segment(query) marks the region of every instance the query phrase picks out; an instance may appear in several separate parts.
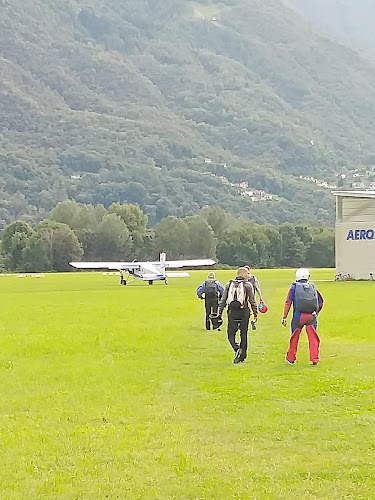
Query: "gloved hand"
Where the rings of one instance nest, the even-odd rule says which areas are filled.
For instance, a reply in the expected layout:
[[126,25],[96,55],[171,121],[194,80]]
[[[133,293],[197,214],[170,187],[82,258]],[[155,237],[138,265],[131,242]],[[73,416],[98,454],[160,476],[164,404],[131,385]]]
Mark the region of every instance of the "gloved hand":
[[282,318],[282,321],[281,319],[282,326],[286,327],[287,325],[287,319],[286,318]]

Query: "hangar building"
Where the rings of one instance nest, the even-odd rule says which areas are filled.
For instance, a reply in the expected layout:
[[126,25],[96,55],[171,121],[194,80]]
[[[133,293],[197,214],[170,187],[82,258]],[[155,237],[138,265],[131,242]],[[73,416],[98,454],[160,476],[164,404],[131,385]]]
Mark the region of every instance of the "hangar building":
[[336,229],[335,233],[336,269],[336,274],[349,275],[351,279],[362,279],[367,280],[375,278],[375,191],[336,191],[332,193],[336,196]]

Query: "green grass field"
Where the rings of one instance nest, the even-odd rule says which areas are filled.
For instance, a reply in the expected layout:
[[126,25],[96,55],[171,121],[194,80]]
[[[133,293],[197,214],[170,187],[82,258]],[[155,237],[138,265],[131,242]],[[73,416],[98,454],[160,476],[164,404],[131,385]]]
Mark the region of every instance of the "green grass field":
[[[204,331],[203,303],[196,298],[195,290],[207,273],[195,270],[188,279],[172,279],[168,287],[159,283],[150,286],[138,281],[120,288],[118,277],[87,273],[47,275],[44,279],[0,277],[1,311],[0,388],[1,392],[0,447],[0,499],[7,499],[292,499],[375,499],[374,324],[375,283],[335,282],[316,283],[327,302],[320,318],[321,362],[316,368],[309,364],[306,336],[302,336],[297,365],[289,366],[284,360],[290,332],[279,325],[286,293],[295,273],[289,270],[257,272],[269,310],[267,314],[261,315],[256,332],[250,332],[248,360],[236,366],[225,333]],[[312,279],[332,279],[334,270],[312,271]],[[223,283],[233,276],[232,271],[218,271],[217,276]]]

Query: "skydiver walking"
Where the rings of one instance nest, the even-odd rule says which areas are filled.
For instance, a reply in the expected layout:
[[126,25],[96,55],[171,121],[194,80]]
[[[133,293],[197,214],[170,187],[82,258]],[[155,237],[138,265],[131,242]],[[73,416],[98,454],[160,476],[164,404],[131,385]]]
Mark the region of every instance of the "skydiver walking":
[[224,291],[224,287],[219,281],[215,280],[215,273],[211,271],[208,275],[208,277],[197,289],[197,294],[198,298],[205,301],[205,326],[206,330],[211,330],[211,324],[210,315],[216,315],[218,311],[219,300],[222,296]]
[[[242,266],[237,272],[237,277],[227,283],[219,306],[219,315],[221,316],[228,301],[228,320],[227,333],[229,342],[235,352],[234,363],[241,363],[247,358],[247,345],[248,329],[250,317],[250,313],[249,302],[254,316],[253,320],[255,324],[259,315],[252,284],[248,280],[248,270]],[[240,345],[236,340],[236,333],[240,329]]]
[[293,303],[293,314],[291,322],[291,336],[288,350],[286,356],[286,361],[291,364],[295,364],[301,331],[305,327],[308,338],[309,346],[310,360],[313,365],[317,365],[319,361],[319,355],[320,339],[317,333],[317,317],[323,306],[323,300],[322,296],[313,283],[309,282],[310,274],[309,269],[301,268],[296,271],[295,281],[289,289],[285,303],[282,321],[282,325],[286,327],[287,321],[287,316]]

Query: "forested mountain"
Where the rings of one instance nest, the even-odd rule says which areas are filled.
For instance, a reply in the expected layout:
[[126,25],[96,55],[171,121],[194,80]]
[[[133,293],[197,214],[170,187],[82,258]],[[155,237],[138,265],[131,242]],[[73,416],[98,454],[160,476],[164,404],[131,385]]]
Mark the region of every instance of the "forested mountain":
[[304,14],[312,23],[338,38],[343,40],[351,45],[373,53],[375,50],[375,32],[374,28],[375,10],[375,4],[373,0],[284,0],[285,3],[293,7],[298,11]]
[[[40,220],[60,201],[69,198],[79,202],[109,205],[114,202],[139,203],[152,225],[168,215],[184,216],[194,214],[204,205],[219,205],[229,211],[263,223],[300,222],[333,222],[334,203],[329,191],[299,178],[308,175],[326,181],[344,167],[375,164],[375,148],[372,132],[375,114],[375,64],[363,59],[354,52],[317,34],[303,18],[276,0],[204,0],[200,2],[180,0],[0,0],[0,107],[1,111],[0,156],[0,225],[27,213],[29,222]],[[250,192],[262,189],[274,197],[271,201],[253,201]]]

